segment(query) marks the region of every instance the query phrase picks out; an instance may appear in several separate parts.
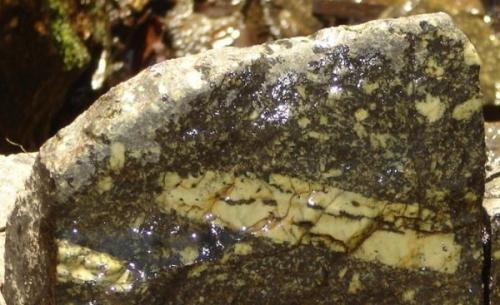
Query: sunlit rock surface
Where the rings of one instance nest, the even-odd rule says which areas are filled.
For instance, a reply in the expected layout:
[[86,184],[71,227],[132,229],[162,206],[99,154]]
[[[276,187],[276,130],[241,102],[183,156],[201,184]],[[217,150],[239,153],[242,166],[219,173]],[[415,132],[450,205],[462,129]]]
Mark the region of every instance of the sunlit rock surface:
[[[381,16],[386,18],[438,12],[445,12],[451,15],[454,21],[460,29],[464,32],[474,45],[481,59],[481,67],[480,80],[485,103],[491,104],[500,105],[500,34],[496,32],[494,28],[496,17],[486,10],[484,6],[489,1],[474,0],[407,0],[399,2],[400,4],[389,7]],[[493,6],[495,1],[490,1],[490,6]]]
[[444,13],[393,20],[377,21],[358,26],[327,29],[309,37],[301,37],[245,49],[228,48],[173,60],[151,67],[103,96],[84,114],[44,145],[29,184],[30,193],[20,199],[7,228],[7,302],[18,304],[228,304],[483,304],[481,203],[484,187],[484,138],[478,77],[479,61],[473,46]]
[[[24,184],[31,173],[32,166],[34,162],[36,155],[35,153],[23,153],[19,154],[6,156],[0,155],[0,287],[4,286],[4,273],[5,229],[8,217],[13,209],[15,202],[17,196],[24,192]],[[0,305],[5,305],[1,290],[0,292]]]

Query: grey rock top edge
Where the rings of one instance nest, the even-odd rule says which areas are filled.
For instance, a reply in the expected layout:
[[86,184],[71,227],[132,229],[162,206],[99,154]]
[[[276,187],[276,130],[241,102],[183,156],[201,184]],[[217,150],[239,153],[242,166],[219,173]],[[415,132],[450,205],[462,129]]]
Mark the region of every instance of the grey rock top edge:
[[[387,35],[387,31],[401,29],[408,33],[422,33],[420,22],[425,22],[439,28],[443,35],[464,44],[465,59],[468,64],[479,64],[479,59],[473,46],[463,33],[455,26],[448,14],[438,13],[404,18],[372,21],[361,25],[348,27],[343,26],[321,30],[314,36],[290,39],[253,47],[241,49],[231,47],[167,61],[150,67],[128,81],[113,88],[73,123],[61,131],[41,148],[40,153],[42,162],[51,173],[57,184],[65,187],[58,192],[58,196],[68,196],[89,185],[96,171],[89,159],[91,154],[97,160],[108,159],[112,152],[108,143],[127,143],[126,150],[135,152],[135,156],[144,163],[156,163],[160,157],[160,145],[156,142],[154,129],[159,122],[174,121],[191,110],[186,102],[196,95],[211,91],[214,85],[220,83],[225,75],[242,69],[264,56],[269,62],[278,57],[283,59],[284,63],[271,70],[270,78],[285,74],[289,71],[302,70],[310,62],[318,58],[317,50],[332,48],[348,42],[351,54],[361,53],[370,48],[382,50],[395,59],[391,64],[395,70],[400,69],[403,63],[398,61],[399,55],[408,43],[403,35]],[[95,140],[103,136],[107,139],[104,143]],[[71,186],[66,183],[69,177],[72,181]],[[95,143],[90,150],[88,143]],[[77,155],[79,162],[74,162]]]
[[0,155],[0,203],[1,201],[0,210],[0,227],[5,227],[8,216],[14,207],[16,197],[18,196],[20,191],[24,189],[25,180],[29,177],[35,159],[38,153],[22,153],[18,154],[5,156]]
[[[402,303],[481,304],[482,288],[481,200],[484,188],[484,139],[479,82],[479,59],[472,45],[444,13],[398,19],[380,20],[357,26],[325,29],[312,36],[279,41],[246,49],[227,48],[169,61],[154,66],[109,91],[72,124],[58,133],[41,148],[25,195],[20,197],[9,220],[6,257],[6,300],[17,305],[48,305],[108,297],[112,291],[113,305],[146,304],[152,305],[217,303],[256,304],[329,304],[334,296],[340,304],[398,304]],[[94,258],[105,258],[114,271],[112,278],[103,274]],[[73,260],[81,252],[92,258],[86,267]],[[128,267],[133,265],[142,267],[147,279]],[[296,266],[297,277],[289,281],[291,265]],[[195,237],[210,231],[207,241]],[[205,241],[213,251],[204,255]],[[269,292],[264,298],[258,293],[264,289]]]

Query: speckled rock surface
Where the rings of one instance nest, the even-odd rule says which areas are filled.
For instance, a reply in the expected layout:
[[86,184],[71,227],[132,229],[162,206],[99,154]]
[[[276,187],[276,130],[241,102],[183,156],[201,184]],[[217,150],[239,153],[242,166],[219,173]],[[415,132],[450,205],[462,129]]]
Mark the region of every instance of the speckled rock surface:
[[491,276],[490,293],[490,305],[499,304],[500,300],[500,214],[498,210],[500,210],[500,205],[498,201],[496,202],[497,208],[497,212],[490,215],[491,219],[491,250],[492,256],[491,269],[490,278]]
[[7,230],[7,300],[13,304],[168,304],[482,304],[482,277],[481,203],[484,189],[484,135],[478,79],[479,61],[473,46],[443,13],[322,30],[311,37],[296,38],[245,49],[226,48],[164,62],[148,69],[104,95],[88,111],[43,146],[29,185],[30,191],[15,209]]
[[[5,156],[0,155],[0,287],[2,287],[4,282],[4,273],[5,229],[8,217],[14,207],[15,201],[17,196],[24,192],[24,183],[31,173],[32,166],[35,159],[36,154],[32,153],[23,153],[20,154]],[[5,305],[1,291],[0,292],[0,305]]]
[[484,200],[483,204],[488,214],[491,227],[490,247],[491,257],[491,264],[489,273],[490,281],[490,304],[500,304],[500,123],[485,123],[485,130],[487,153],[487,169]]

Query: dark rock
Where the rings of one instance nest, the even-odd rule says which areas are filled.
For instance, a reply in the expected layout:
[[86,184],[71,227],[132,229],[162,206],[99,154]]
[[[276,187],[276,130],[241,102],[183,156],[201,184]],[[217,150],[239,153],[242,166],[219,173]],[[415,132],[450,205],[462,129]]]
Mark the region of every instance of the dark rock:
[[245,49],[227,48],[169,61],[150,68],[105,94],[84,114],[44,145],[28,186],[30,192],[19,201],[7,228],[6,277],[5,297],[9,304],[162,304],[482,304],[482,223],[481,204],[484,187],[484,138],[478,77],[479,61],[473,46],[443,13],[322,30],[311,37],[296,38]]

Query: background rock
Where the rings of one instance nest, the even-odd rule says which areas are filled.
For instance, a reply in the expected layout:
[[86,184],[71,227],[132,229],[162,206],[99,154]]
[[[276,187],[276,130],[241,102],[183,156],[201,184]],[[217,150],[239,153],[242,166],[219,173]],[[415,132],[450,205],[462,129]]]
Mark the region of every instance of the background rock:
[[[37,154],[35,153],[24,153],[20,154],[7,156],[0,156],[0,240],[0,287],[2,287],[4,283],[4,275],[5,229],[8,217],[13,209],[17,196],[21,195],[25,190],[25,182],[31,174],[32,167]],[[4,304],[2,293],[0,292],[0,304]]]

